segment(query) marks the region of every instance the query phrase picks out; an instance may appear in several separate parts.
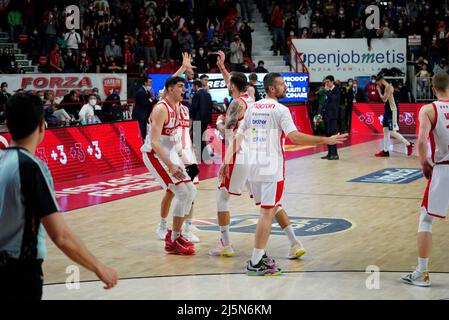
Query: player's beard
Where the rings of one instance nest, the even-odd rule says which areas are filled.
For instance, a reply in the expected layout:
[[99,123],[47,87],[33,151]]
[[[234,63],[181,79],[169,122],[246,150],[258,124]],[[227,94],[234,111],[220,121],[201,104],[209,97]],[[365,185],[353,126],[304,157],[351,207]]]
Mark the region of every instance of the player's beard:
[[286,91],[281,91],[276,95],[277,99],[282,99],[286,97]]

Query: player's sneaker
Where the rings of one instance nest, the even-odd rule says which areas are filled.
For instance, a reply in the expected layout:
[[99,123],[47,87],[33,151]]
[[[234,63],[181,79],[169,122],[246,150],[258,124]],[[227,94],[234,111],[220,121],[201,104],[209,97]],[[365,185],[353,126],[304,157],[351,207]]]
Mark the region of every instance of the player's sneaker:
[[382,150],[374,155],[376,156],[374,157],[388,157],[390,156],[389,151],[386,151]]
[[209,252],[209,255],[213,256],[217,256],[230,257],[234,256],[234,251],[232,245],[230,244],[226,246],[222,244],[224,243],[222,241],[220,238],[217,248],[214,249]]
[[276,265],[274,260],[265,256],[265,258],[262,258],[260,262],[257,265],[253,266],[250,260],[248,262],[246,270],[246,274],[249,276],[279,276],[281,273],[281,269],[279,269]]
[[194,248],[185,246],[185,245],[181,240],[182,237],[179,237],[173,241],[171,241],[171,238],[166,239],[165,244],[165,250],[167,253],[181,255],[192,255],[196,254]]
[[421,272],[417,270],[416,270],[412,273],[407,274],[402,277],[401,278],[402,282],[413,285],[423,287],[429,287],[431,284],[429,274],[428,272]]
[[297,243],[292,246],[291,247],[289,253],[287,257],[289,259],[297,259],[299,258],[306,253],[305,249],[300,241],[298,239]]
[[168,231],[168,227],[167,224],[163,224],[159,223],[157,228],[156,231],[157,234],[160,239],[160,240],[164,240],[166,236]]
[[273,269],[279,269],[280,272],[280,268],[278,268],[275,260],[271,258],[269,258],[266,254],[265,252],[262,258],[262,261],[267,265]]
[[200,241],[199,237],[197,236],[193,233],[194,227],[191,225],[185,224],[184,228],[183,235],[189,242],[195,243],[199,243]]
[[[181,235],[178,239],[182,245],[186,246],[184,247],[194,248],[194,243],[193,243],[189,241],[184,237]],[[166,243],[171,241],[172,230],[170,229],[169,229],[166,235],[165,240]]]
[[409,146],[407,146],[407,155],[410,156],[412,155],[414,146],[414,142],[413,144],[411,141]]

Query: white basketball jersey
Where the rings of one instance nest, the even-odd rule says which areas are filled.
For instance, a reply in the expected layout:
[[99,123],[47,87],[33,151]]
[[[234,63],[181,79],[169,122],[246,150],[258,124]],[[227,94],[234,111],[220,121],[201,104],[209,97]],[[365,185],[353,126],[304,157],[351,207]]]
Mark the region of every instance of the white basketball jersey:
[[[162,99],[157,105],[162,105],[166,108],[168,115],[168,120],[164,123],[161,134],[160,141],[161,139],[161,144],[165,151],[169,154],[173,149],[179,141],[178,129],[179,123],[179,117],[176,108],[170,105],[170,103],[166,99]],[[151,141],[151,121],[150,121],[147,128],[147,132],[144,145],[142,146],[141,151],[146,152],[152,152]]]
[[[234,127],[234,132],[237,132],[239,128],[243,123],[244,121],[244,116],[247,110],[251,108],[255,102],[253,98],[246,93],[245,93],[238,98],[238,100],[242,101],[245,106],[245,109],[242,116],[238,119],[238,122],[235,128]],[[241,144],[239,152],[244,153],[247,151],[247,141],[243,140]]]
[[182,155],[182,159],[188,162],[184,164],[192,164],[197,163],[193,151],[192,146],[192,142],[190,136],[190,120],[189,109],[185,106],[181,104],[180,112],[178,132],[178,139],[180,143],[178,147],[181,149],[179,151]]
[[432,103],[435,113],[435,123],[430,134],[431,147],[432,155],[432,161],[435,163],[445,162],[449,162],[449,101],[443,101],[439,100]]

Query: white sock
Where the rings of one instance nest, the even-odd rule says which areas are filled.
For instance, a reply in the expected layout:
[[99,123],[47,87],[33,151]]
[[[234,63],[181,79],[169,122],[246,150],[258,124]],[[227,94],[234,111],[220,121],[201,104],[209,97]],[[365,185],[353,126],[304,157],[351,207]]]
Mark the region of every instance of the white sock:
[[388,128],[384,127],[383,129],[384,135],[384,151],[387,152],[388,152],[389,143],[390,137],[390,132]]
[[284,228],[283,231],[287,236],[290,243],[290,246],[292,246],[297,243],[297,240],[295,234],[291,225],[291,224]]
[[428,271],[428,266],[429,258],[422,258],[418,257],[418,264],[417,271],[421,272],[425,272]]
[[168,222],[167,219],[167,218],[160,217],[162,218],[161,219],[160,223],[162,227],[166,227]]
[[263,249],[258,249],[254,248],[253,251],[251,261],[251,265],[254,266],[258,264],[261,260],[265,252],[265,250]]
[[226,246],[230,244],[230,239],[229,228],[230,226],[228,225],[224,225],[226,226],[220,226],[220,237],[224,246]]
[[399,133],[394,131],[392,131],[391,134],[391,136],[400,141],[407,146],[411,145],[410,144],[410,142],[406,139]]
[[180,237],[181,233],[182,232],[178,232],[172,231],[171,238],[172,242],[173,241]]

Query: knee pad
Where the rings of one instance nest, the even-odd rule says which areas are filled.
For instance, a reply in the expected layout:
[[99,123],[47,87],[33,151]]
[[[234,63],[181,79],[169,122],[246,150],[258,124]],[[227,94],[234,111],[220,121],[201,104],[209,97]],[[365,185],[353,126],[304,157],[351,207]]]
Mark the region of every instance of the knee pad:
[[217,211],[220,212],[228,212],[229,210],[229,200],[230,196],[228,192],[224,189],[218,189],[216,193]]
[[193,183],[188,183],[186,185],[188,192],[188,197],[185,207],[185,212],[184,216],[188,216],[190,212],[191,208],[193,204],[193,200],[195,199],[197,192],[197,190]]
[[185,211],[189,202],[191,198],[190,197],[190,193],[188,189],[184,184],[180,184],[173,189],[173,191],[175,195],[174,199],[173,212],[173,216],[178,217],[184,217],[185,215]]
[[428,214],[425,208],[421,208],[419,220],[419,223],[418,232],[427,232],[431,233],[432,231],[432,229],[433,217]]

